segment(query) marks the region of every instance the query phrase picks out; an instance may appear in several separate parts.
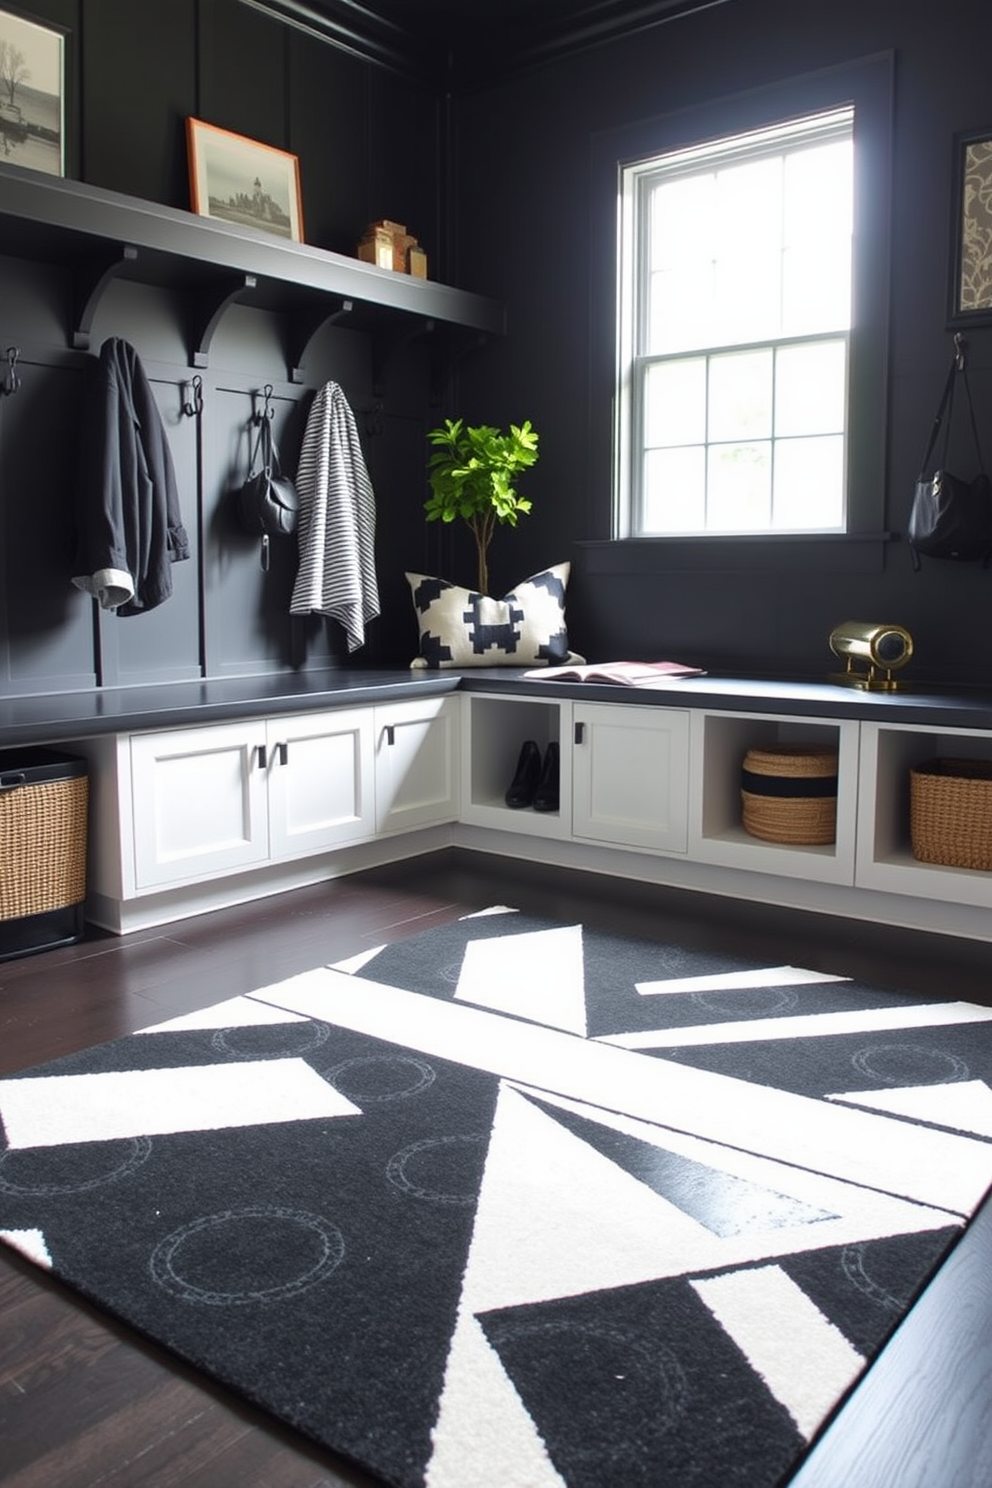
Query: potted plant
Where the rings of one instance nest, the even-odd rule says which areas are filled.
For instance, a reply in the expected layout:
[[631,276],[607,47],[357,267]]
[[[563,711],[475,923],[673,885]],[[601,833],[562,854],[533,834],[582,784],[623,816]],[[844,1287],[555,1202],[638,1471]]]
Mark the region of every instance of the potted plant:
[[462,419],[447,420],[439,427],[429,431],[427,437],[433,449],[427,466],[431,495],[425,503],[426,520],[449,523],[461,518],[472,531],[477,553],[479,593],[488,595],[488,551],[497,523],[515,526],[519,515],[531,511],[531,501],[517,495],[514,482],[519,473],[533,465],[538,457],[538,435],[527,420],[520,426],[511,424],[507,433],[489,425],[466,426]]

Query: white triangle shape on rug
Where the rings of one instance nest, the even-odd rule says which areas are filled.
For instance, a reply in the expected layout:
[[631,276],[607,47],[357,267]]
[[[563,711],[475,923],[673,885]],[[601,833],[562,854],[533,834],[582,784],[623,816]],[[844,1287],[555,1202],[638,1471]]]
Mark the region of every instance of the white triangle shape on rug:
[[582,935],[582,926],[576,925],[468,942],[455,995],[456,999],[584,1036],[587,1032]]
[[24,1229],[20,1230],[0,1230],[0,1240],[17,1251],[34,1264],[45,1270],[52,1270],[53,1264],[43,1233],[40,1229]]
[[376,946],[334,963],[327,963],[330,969],[354,975],[361,971],[364,967],[384,950],[386,946]]
[[476,1320],[463,1306],[451,1342],[436,1423],[432,1431],[433,1453],[424,1476],[426,1488],[525,1488],[565,1488],[564,1482],[552,1464],[535,1425]]
[[751,969],[673,978],[637,983],[635,989],[642,995],[649,995],[719,992],[850,981],[847,977],[827,974],[786,965],[761,969]]
[[992,1139],[992,1090],[985,1081],[973,1080],[944,1084],[831,1094],[826,1098],[840,1103],[862,1106]]
[[[694,1265],[716,1264],[723,1243],[702,1226],[509,1087],[500,1088],[463,1284],[463,1304],[472,1313],[612,1288],[683,1272],[691,1255]],[[733,1246],[731,1253],[736,1260],[741,1246]],[[745,1253],[750,1256],[755,1246],[752,1239]],[[588,1111],[594,1121],[604,1113]]]

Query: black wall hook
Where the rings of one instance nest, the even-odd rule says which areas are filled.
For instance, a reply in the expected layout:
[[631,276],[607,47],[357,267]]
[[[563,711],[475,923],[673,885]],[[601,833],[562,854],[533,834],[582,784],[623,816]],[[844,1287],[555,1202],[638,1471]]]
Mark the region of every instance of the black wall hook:
[[0,387],[0,395],[10,396],[16,393],[20,387],[21,380],[17,373],[16,368],[20,352],[18,347],[10,346],[5,352],[7,364]]
[[[256,426],[260,426],[266,419],[271,422],[274,417],[274,410],[272,406],[272,400],[274,389],[273,384],[266,384],[260,393],[252,393],[254,407],[252,421]],[[254,401],[261,395],[263,401],[263,405],[260,411]]]
[[189,395],[182,405],[184,416],[193,417],[203,413],[203,391],[202,378],[196,374],[186,386],[189,390]]

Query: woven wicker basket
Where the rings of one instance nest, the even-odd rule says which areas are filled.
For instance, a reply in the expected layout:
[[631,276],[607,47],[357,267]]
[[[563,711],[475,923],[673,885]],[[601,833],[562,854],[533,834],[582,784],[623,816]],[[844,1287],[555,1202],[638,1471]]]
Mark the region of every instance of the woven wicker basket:
[[992,871],[992,762],[974,759],[936,758],[911,769],[911,838],[913,854],[920,861],[962,868]]
[[77,904],[85,897],[88,783],[86,774],[74,778],[26,784],[0,792],[0,922],[40,914]]
[[749,749],[744,757],[741,780],[742,824],[751,835],[770,842],[801,845],[819,845],[833,843],[836,838],[836,808],[838,757],[836,749],[818,745],[783,746]]

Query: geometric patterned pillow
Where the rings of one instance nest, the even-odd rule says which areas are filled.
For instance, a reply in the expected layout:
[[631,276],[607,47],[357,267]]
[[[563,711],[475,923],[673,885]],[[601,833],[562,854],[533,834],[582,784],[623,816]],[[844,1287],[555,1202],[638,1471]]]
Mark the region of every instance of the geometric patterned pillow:
[[420,654],[411,664],[412,668],[451,669],[501,665],[525,667],[572,664],[583,660],[569,651],[565,620],[564,599],[571,564],[563,562],[527,579],[499,600],[430,576],[407,572],[418,622]]

